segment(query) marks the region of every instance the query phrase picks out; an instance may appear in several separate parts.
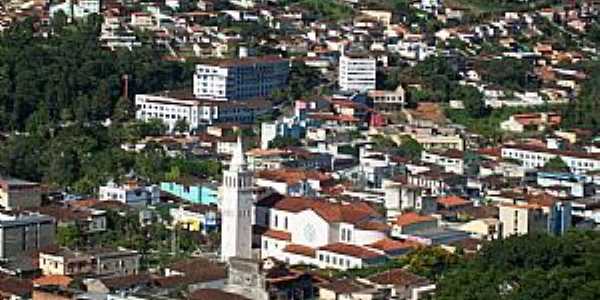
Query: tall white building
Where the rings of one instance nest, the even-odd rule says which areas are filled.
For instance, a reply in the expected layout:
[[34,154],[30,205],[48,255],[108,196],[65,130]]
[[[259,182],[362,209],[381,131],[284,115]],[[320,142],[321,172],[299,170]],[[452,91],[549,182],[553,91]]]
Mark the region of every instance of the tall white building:
[[220,205],[222,217],[221,236],[221,260],[228,261],[230,257],[252,258],[252,218],[253,196],[252,197],[253,178],[251,173],[247,168],[247,164],[242,145],[241,137],[238,137],[237,149],[234,152],[230,164],[229,169],[223,172],[222,196]]
[[353,53],[346,53],[342,49],[339,64],[338,83],[342,91],[352,91],[367,92],[376,88],[376,59],[367,54]]
[[275,56],[264,56],[262,57],[245,57],[237,59],[233,59],[219,60],[196,65],[196,69],[193,80],[194,90],[195,97],[204,99],[223,100],[242,100],[266,97],[270,96],[275,90],[286,88],[289,72],[289,60]]

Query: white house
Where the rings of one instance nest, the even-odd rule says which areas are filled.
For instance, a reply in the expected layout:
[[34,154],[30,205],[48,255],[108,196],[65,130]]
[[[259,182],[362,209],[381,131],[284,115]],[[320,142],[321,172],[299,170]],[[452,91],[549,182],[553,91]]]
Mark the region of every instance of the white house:
[[108,200],[118,201],[131,206],[138,207],[142,207],[153,204],[158,203],[160,199],[160,188],[156,185],[147,186],[139,185],[137,181],[132,180],[122,185],[118,185],[111,181],[107,185],[99,187],[99,200],[102,201],[110,201]]

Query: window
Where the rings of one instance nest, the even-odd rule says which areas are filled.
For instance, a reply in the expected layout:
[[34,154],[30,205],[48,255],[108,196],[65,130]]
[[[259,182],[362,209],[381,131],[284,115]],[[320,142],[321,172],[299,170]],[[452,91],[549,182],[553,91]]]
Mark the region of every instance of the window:
[[276,214],[274,217],[274,227],[278,227],[278,217]]
[[288,228],[288,217],[285,217],[284,222],[284,226],[287,231]]
[[263,247],[266,251],[268,248],[268,242],[269,241],[265,240],[263,246]]

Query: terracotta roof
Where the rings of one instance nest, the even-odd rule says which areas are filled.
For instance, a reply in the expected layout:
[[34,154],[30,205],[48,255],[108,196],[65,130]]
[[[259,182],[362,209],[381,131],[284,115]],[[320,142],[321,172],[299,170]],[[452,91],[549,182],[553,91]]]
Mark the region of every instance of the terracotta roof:
[[73,279],[71,277],[62,275],[46,275],[48,276],[43,276],[33,280],[33,284],[36,286],[43,286],[47,285],[60,286],[66,287],[71,283]]
[[288,184],[295,184],[302,181],[307,180],[317,180],[321,182],[326,182],[333,183],[333,179],[330,175],[314,170],[290,169],[269,169],[259,171],[256,175],[257,178],[281,182],[285,182]]
[[357,292],[368,289],[373,287],[352,279],[340,279],[320,286],[321,288],[335,292],[337,294],[348,294]]
[[297,213],[308,209],[312,210],[328,222],[344,222],[354,224],[358,224],[362,222],[368,222],[381,217],[377,211],[364,202],[357,202],[349,204],[336,203],[320,199],[315,199],[299,197],[280,197],[275,196],[268,197],[258,202],[256,206],[270,207],[275,209]]
[[386,252],[390,252],[400,250],[417,248],[421,245],[419,243],[411,241],[404,241],[396,240],[388,238],[384,238],[372,244],[368,245],[368,247],[377,249]]
[[137,286],[150,284],[152,280],[151,275],[143,273],[145,274],[136,274],[132,275],[120,276],[105,278],[100,279],[105,286],[111,290],[130,288]]
[[357,224],[356,224],[355,228],[363,230],[367,230],[384,232],[389,230],[389,226],[386,224],[381,222],[373,221],[368,221],[366,222],[361,222]]
[[425,278],[419,276],[401,268],[397,268],[384,272],[372,275],[367,278],[370,282],[377,284],[384,285],[412,286],[417,285],[426,285],[430,282]]
[[31,281],[8,276],[0,278],[0,293],[3,294],[18,295],[16,296],[26,297],[31,294],[33,289],[33,285]]
[[471,202],[462,198],[457,196],[452,195],[450,196],[441,197],[437,199],[437,203],[445,207],[450,207],[465,206],[471,204]]
[[291,235],[289,232],[283,231],[278,230],[268,229],[263,235],[270,238],[287,241],[291,241]]
[[190,294],[187,299],[190,300],[248,300],[250,299],[236,294],[231,293],[216,289],[198,289]]
[[369,249],[359,246],[350,244],[340,243],[334,243],[318,248],[318,250],[331,252],[344,255],[355,257],[363,259],[371,259],[380,257],[384,256],[384,255]]
[[395,222],[395,225],[402,226],[404,226],[418,223],[435,221],[436,220],[434,217],[426,215],[421,215],[415,212],[408,212],[398,216]]
[[295,244],[289,244],[282,250],[285,252],[304,256],[309,257],[315,257],[315,249],[311,248],[311,247]]

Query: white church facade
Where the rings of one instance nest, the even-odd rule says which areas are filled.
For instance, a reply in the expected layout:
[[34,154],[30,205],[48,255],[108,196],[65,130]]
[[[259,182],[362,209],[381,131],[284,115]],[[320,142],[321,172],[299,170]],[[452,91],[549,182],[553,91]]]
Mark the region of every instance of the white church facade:
[[[274,258],[292,265],[297,264],[309,264],[324,268],[349,269],[384,263],[388,257],[403,254],[412,249],[413,244],[393,240],[388,237],[390,228],[385,217],[369,204],[357,201],[347,203],[325,199],[286,196],[273,193],[254,202],[254,178],[248,170],[240,139],[239,139],[229,167],[224,171],[220,205],[222,216],[221,251],[221,259],[226,262],[232,257],[239,257],[249,259],[259,259]],[[252,250],[253,239],[256,242]]]

